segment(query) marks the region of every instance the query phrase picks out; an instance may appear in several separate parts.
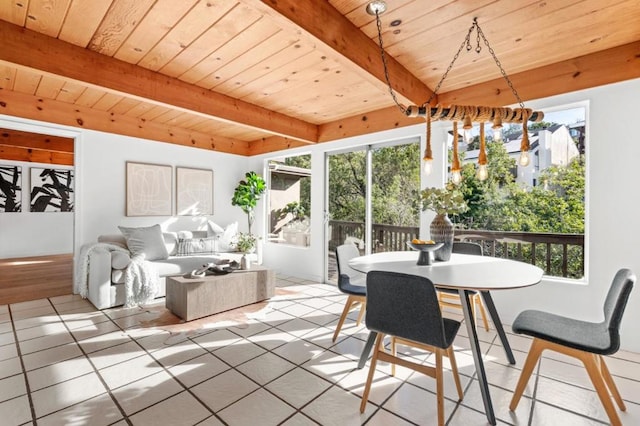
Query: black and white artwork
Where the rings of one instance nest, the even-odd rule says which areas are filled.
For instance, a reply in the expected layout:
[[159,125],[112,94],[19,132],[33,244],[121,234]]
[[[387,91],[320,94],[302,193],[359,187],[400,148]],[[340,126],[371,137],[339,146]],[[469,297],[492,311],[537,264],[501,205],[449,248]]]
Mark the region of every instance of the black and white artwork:
[[12,166],[7,165],[3,166],[0,166],[0,212],[22,212],[22,170],[21,166]]
[[73,212],[74,202],[73,182],[74,174],[73,170],[69,169],[30,168],[31,185],[30,212]]

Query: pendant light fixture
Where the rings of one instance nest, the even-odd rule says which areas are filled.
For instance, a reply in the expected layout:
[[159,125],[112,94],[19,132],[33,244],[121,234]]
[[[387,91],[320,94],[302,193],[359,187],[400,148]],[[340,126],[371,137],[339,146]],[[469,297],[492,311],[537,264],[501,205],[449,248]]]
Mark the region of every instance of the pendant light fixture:
[[[480,148],[478,160],[478,168],[476,176],[480,180],[485,180],[488,176],[488,163],[484,133],[484,122],[491,122],[492,126],[494,141],[500,141],[502,137],[502,127],[504,123],[521,123],[523,127],[523,134],[519,164],[523,166],[529,164],[529,144],[527,128],[528,121],[539,122],[543,120],[544,116],[542,112],[525,108],[524,104],[489,43],[475,18],[458,50],[434,90],[430,98],[421,105],[415,105],[405,106],[399,103],[390,81],[385,51],[382,36],[382,24],[379,16],[387,10],[387,4],[381,0],[369,2],[365,11],[376,18],[378,34],[378,39],[385,77],[392,99],[400,110],[409,117],[425,117],[427,126],[426,137],[426,149],[423,157],[425,174],[431,172],[433,159],[431,149],[431,121],[438,120],[454,121],[454,139],[453,148],[455,152],[452,161],[451,169],[452,173],[451,180],[461,181],[459,159],[457,153],[457,121],[462,121],[465,134],[465,142],[470,143],[472,136],[473,123],[480,123]],[[482,49],[480,39],[484,43],[519,104],[519,108],[513,108],[482,106],[456,105],[445,106],[437,104],[432,106],[430,101],[434,100],[443,82],[464,48],[468,51],[474,50],[478,54]],[[471,43],[471,34],[476,31],[476,45],[475,50]]]

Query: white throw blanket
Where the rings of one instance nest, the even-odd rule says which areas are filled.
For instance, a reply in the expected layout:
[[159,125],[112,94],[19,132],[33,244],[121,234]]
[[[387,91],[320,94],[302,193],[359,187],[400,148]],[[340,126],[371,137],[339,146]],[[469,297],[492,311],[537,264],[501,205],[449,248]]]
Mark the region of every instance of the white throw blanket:
[[[133,257],[131,262],[127,267],[125,271],[125,307],[131,307],[146,303],[153,299],[158,292],[159,288],[159,277],[154,265],[150,262],[146,261],[141,257]],[[104,250],[109,252],[120,251],[129,254],[129,250],[115,244],[103,243],[95,243],[97,244],[87,245],[82,247],[80,255],[79,268],[74,285],[74,293],[79,294],[81,297],[86,299],[88,295],[88,272],[92,254],[98,250]]]

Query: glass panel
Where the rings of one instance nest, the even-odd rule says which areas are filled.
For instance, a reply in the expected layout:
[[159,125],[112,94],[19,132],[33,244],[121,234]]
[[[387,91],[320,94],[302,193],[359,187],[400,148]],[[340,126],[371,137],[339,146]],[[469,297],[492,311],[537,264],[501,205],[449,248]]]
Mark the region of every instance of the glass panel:
[[420,165],[421,159],[419,142],[409,144],[393,146],[374,149],[372,157],[372,202],[373,218],[372,252],[397,251],[410,250],[406,242],[418,237],[419,233],[420,205]]
[[311,237],[310,233],[311,201],[310,195],[311,181],[311,155],[301,155],[290,157],[269,160],[269,234],[268,238],[270,242],[306,247],[310,245]]
[[337,282],[337,269],[335,255],[335,248],[345,242],[352,241],[357,244],[363,254],[365,245],[366,171],[366,151],[361,151],[328,155],[328,206],[327,210],[329,219],[327,239],[328,261],[328,278],[330,282]]

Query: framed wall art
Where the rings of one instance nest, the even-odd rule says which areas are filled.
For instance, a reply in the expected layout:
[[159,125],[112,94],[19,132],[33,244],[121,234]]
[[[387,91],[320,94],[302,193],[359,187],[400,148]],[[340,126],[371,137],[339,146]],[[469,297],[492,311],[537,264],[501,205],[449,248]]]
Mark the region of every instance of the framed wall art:
[[22,212],[22,167],[13,165],[0,165],[0,212]]
[[177,215],[213,215],[213,170],[180,167],[176,167],[177,207]]
[[132,162],[126,162],[126,216],[172,216],[172,166]]
[[30,212],[72,212],[74,208],[74,191],[73,186],[74,170],[70,169],[37,168],[33,166],[30,170]]

